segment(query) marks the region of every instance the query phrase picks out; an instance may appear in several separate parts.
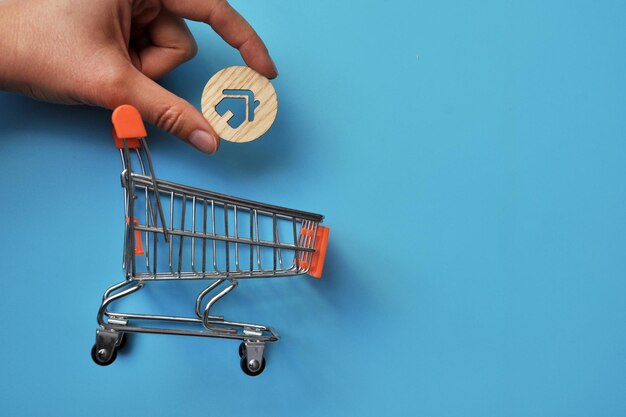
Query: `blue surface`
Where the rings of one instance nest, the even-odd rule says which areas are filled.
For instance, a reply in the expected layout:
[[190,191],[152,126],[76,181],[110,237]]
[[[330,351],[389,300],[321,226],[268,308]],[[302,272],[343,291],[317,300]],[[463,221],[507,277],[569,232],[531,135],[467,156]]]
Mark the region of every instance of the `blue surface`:
[[[96,326],[95,315],[103,289],[121,278],[122,206],[119,159],[110,141],[109,112],[92,108],[54,106],[0,93],[1,279],[0,401],[3,416],[106,416],[113,405],[118,412],[133,416],[220,415],[325,416],[617,416],[626,414],[626,274],[626,116],[625,6],[619,1],[432,2],[363,2],[356,7],[324,0],[313,2],[233,2],[265,38],[282,75],[275,81],[280,103],[277,122],[263,139],[246,145],[223,144],[217,157],[208,157],[153,128],[150,141],[160,177],[254,199],[324,213],[332,231],[325,278],[246,282],[218,309],[237,318],[273,324],[284,337],[268,351],[268,366],[262,377],[248,378],[239,370],[236,342],[147,335],[134,336],[130,352],[108,368],[95,367],[89,356]],[[206,27],[193,23],[201,54],[162,82],[197,106],[204,83],[219,69],[242,61]],[[166,311],[183,311],[193,288],[172,285],[164,292],[148,288],[137,305]]]

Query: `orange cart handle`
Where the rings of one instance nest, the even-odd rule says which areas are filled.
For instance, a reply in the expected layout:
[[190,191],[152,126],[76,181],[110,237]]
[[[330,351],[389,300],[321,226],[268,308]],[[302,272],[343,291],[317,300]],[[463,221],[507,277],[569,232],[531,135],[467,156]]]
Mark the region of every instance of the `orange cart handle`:
[[[144,252],[142,244],[141,236],[141,232],[140,230],[136,230],[134,231],[135,235],[135,249],[134,251],[135,255],[144,255]],[[138,219],[135,216],[133,222],[135,226],[139,225]],[[126,224],[128,225],[130,224],[130,220],[127,216],[126,219]]]
[[147,134],[144,123],[138,110],[130,105],[126,104],[118,107],[114,110],[112,115],[113,131],[113,135],[115,146],[119,149],[124,149],[124,139],[128,148],[140,148],[140,139],[145,138]]

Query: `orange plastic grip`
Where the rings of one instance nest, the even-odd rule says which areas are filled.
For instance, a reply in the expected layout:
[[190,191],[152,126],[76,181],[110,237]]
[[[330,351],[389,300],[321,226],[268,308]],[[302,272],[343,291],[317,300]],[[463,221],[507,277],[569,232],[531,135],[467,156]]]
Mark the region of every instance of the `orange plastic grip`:
[[[313,277],[317,278],[321,278],[324,266],[325,259],[330,231],[330,227],[318,226],[317,229],[314,247],[315,251],[312,257],[310,268],[308,274]],[[302,228],[300,232],[303,235],[311,237],[314,232],[312,229]],[[309,266],[307,262],[301,259],[300,262],[301,266],[305,268]]]
[[[141,231],[139,230],[135,230],[135,251],[134,249],[135,255],[144,255],[144,252],[142,244],[141,235]],[[139,225],[138,219],[135,216],[133,222],[135,226]],[[128,217],[126,217],[126,223],[127,225],[131,222],[130,221]]]
[[126,104],[118,107],[114,110],[112,116],[113,130],[113,134],[115,145],[118,149],[122,149],[124,146],[124,139],[129,148],[140,148],[140,143],[139,138],[143,138],[147,136],[147,133],[143,121],[139,112],[135,107]]
[[[132,139],[125,139],[127,147],[130,149],[136,149],[140,148],[140,140],[136,138]],[[112,133],[115,145],[117,149],[124,149],[124,140],[120,138],[117,136],[115,128],[114,128]]]

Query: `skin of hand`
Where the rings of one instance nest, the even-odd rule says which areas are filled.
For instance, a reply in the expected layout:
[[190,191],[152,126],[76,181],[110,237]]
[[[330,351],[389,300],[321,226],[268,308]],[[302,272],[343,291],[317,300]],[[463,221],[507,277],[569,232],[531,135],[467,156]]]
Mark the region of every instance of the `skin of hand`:
[[188,102],[168,91],[154,81],[195,56],[198,47],[183,18],[207,23],[228,43],[239,50],[246,64],[268,78],[277,77],[277,71],[264,43],[250,25],[224,0],[16,0],[0,2],[0,89],[19,92],[39,100],[68,104],[86,104],[112,109],[122,104],[130,104],[136,107],[146,120],[209,154],[216,152],[219,146],[219,137],[200,112]]

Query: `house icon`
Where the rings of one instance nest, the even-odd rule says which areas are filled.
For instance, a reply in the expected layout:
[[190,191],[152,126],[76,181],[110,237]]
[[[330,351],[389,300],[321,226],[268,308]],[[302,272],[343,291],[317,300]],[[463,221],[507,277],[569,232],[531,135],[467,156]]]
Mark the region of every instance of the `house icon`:
[[268,79],[254,70],[246,66],[235,66],[226,68],[213,75],[206,84],[202,94],[201,104],[203,115],[222,139],[237,143],[242,143],[255,140],[267,132],[276,119],[278,110],[278,102],[275,89]]
[[250,122],[254,121],[254,115],[256,108],[260,105],[260,101],[255,99],[254,94],[251,90],[245,89],[225,89],[223,92],[224,97],[215,107],[215,111],[221,116],[227,120],[228,125],[234,129],[238,128],[247,121]]

